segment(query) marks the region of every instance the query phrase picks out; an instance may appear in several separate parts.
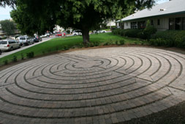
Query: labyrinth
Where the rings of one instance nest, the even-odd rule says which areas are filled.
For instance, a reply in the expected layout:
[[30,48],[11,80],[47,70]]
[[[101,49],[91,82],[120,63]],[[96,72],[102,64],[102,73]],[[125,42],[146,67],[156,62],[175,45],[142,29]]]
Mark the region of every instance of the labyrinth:
[[0,71],[0,124],[112,124],[121,123],[136,118],[138,118],[162,111],[180,103],[185,101],[185,55],[180,53],[155,48],[135,47],[111,47],[113,48],[90,49],[57,54],[39,58],[22,63]]

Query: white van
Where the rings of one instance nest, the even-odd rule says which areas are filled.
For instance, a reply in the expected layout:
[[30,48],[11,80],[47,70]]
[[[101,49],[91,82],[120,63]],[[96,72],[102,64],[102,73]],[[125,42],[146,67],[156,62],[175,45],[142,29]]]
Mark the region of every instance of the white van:
[[6,39],[4,40],[0,40],[0,50],[5,51],[16,49],[21,47],[20,46],[19,44],[16,40],[10,39]]
[[24,45],[29,45],[30,44],[28,36],[21,36],[17,39],[19,39],[19,42],[21,46]]

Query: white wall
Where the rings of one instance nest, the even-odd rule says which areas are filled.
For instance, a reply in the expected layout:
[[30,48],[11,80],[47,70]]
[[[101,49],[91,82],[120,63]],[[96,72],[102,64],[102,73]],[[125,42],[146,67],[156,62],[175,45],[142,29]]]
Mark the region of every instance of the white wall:
[[60,32],[64,31],[64,28],[61,27],[57,25],[55,25],[54,32],[57,32],[62,31]]
[[115,21],[110,21],[107,23],[108,24],[106,25],[111,27],[112,26],[116,26],[116,25]]
[[131,27],[131,22],[124,22],[124,29],[130,29]]
[[[155,18],[153,20],[154,26],[157,30],[158,31],[164,31],[169,29],[169,18],[165,17],[167,18]],[[160,25],[158,25],[158,19],[160,20]]]
[[[163,18],[157,18],[148,19],[142,20],[144,19],[135,21],[128,22],[124,22],[124,29],[130,29],[131,27],[131,22],[137,22],[142,21],[153,20],[153,24],[155,28],[157,28],[158,31],[164,31],[169,29],[169,18],[167,17]],[[160,25],[158,25],[158,19],[160,20]]]

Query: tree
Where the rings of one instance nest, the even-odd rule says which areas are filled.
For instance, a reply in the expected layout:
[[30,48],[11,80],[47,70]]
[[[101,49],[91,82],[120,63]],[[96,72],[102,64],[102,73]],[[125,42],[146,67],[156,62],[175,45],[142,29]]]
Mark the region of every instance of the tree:
[[5,32],[9,37],[9,35],[13,35],[15,32],[16,27],[15,29],[15,23],[13,21],[7,20],[2,20],[4,21],[0,21],[0,23],[2,27],[3,32]]
[[45,33],[46,30],[52,30],[53,27],[55,23],[49,24],[50,23],[44,24],[47,19],[44,21],[39,20],[39,18],[34,18],[30,15],[24,12],[25,8],[24,10],[25,7],[17,7],[17,9],[16,10],[12,10],[10,14],[13,19],[17,24],[17,28],[21,31],[22,34],[32,35],[37,32],[38,34],[42,34]]
[[0,6],[1,6],[5,7],[6,5],[14,7],[14,6],[16,2],[16,0],[1,0],[0,2]]
[[[23,10],[22,12],[26,14],[30,17],[31,21],[38,22],[43,29],[46,29],[51,30],[53,25],[50,24],[57,24],[65,28],[72,27],[76,29],[80,29],[82,32],[84,45],[85,44],[89,42],[89,31],[95,29],[105,21],[105,20],[110,19],[118,19],[122,17],[122,16],[131,12],[136,8],[134,7],[142,7],[140,6],[150,7],[154,4],[154,0],[100,0],[55,0],[57,1],[51,0],[17,0],[16,3],[18,9]],[[20,22],[16,20],[16,23],[22,24]],[[142,4],[141,4],[136,1],[142,1]],[[20,11],[16,11],[17,14]],[[14,19],[14,16],[11,17]],[[39,4],[42,3],[42,5]],[[21,18],[20,16],[19,19]]]

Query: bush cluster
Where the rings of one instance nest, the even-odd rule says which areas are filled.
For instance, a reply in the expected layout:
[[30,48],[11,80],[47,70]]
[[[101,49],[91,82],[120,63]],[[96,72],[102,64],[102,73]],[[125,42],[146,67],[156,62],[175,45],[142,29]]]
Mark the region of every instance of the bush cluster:
[[14,55],[12,61],[13,62],[17,62],[17,56]]
[[185,48],[185,31],[181,30],[182,31],[173,31],[167,30],[169,31],[164,31],[158,32],[151,38],[149,42],[151,45],[160,46],[175,47]]
[[147,39],[149,40],[153,34],[154,35],[157,31],[157,29],[149,23],[151,22],[149,21],[147,21],[146,28],[144,29],[116,29],[112,31],[114,33],[112,34],[118,35],[130,37],[136,38]]
[[124,45],[125,44],[125,40],[121,39],[123,40],[118,40],[114,41],[112,40],[108,41],[103,44],[104,46],[111,45]]
[[34,56],[34,52],[30,52],[26,54],[27,58],[33,58]]
[[118,35],[130,37],[138,38],[138,34],[143,32],[143,30],[137,29],[116,29],[112,31],[113,34]]

